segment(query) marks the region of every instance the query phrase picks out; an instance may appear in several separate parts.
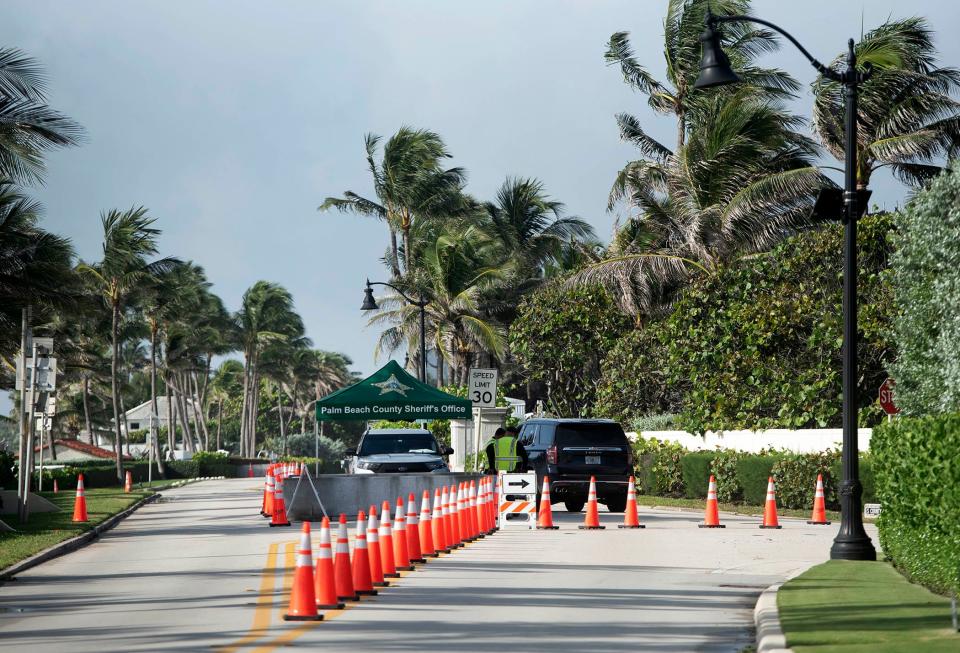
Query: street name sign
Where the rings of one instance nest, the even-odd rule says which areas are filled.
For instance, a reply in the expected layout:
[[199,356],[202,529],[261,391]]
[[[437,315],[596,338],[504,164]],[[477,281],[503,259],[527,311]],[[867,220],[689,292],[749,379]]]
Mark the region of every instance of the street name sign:
[[881,512],[881,504],[871,503],[864,504],[864,509],[863,514],[864,518],[872,518],[874,519],[880,516]]
[[471,368],[469,373],[468,398],[473,402],[474,407],[487,408],[494,408],[496,404],[498,369]]

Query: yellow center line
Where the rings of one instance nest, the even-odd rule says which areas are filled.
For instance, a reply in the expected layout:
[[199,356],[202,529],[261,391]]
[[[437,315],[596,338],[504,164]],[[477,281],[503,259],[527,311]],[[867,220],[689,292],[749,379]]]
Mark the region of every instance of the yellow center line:
[[260,638],[271,624],[270,615],[273,601],[271,596],[274,590],[279,543],[271,543],[268,550],[266,565],[262,571],[261,583],[255,609],[251,628],[245,636],[227,647],[218,649],[222,653],[232,653],[239,648]]

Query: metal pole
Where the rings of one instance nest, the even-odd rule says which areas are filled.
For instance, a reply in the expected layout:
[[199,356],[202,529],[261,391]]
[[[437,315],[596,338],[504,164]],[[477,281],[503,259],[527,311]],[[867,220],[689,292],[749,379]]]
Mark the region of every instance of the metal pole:
[[149,440],[147,448],[148,448],[148,484],[152,483],[153,448],[154,446],[154,415],[151,411],[150,419],[150,423],[147,436]]
[[31,355],[32,367],[29,375],[28,396],[26,409],[27,413],[27,442],[26,461],[21,461],[21,465],[24,467],[22,509],[21,522],[26,522],[29,517],[29,497],[34,465],[33,451],[34,447],[34,416],[37,361],[37,347],[34,342]]
[[41,418],[40,443],[39,471],[38,484],[38,493],[43,492],[43,453],[46,430],[46,416],[44,412]]
[[420,378],[421,382],[426,383],[426,359],[425,336],[425,306],[426,304],[421,301],[420,306]]
[[27,389],[27,345],[29,338],[29,326],[31,314],[31,308],[29,304],[22,312],[21,348],[20,355],[21,362],[19,376],[21,391],[19,405],[19,432],[20,438],[18,450],[17,506],[18,519],[23,517],[22,507],[25,501],[23,489],[25,464],[27,460],[27,423],[28,417],[26,393]]
[[842,415],[843,438],[842,451],[842,481],[839,489],[841,508],[841,526],[831,548],[831,559],[862,560],[876,560],[876,551],[864,530],[861,511],[862,486],[858,477],[858,432],[857,317],[857,221],[859,214],[857,191],[857,87],[859,83],[853,39],[848,40],[847,66],[843,76],[846,104],[845,127],[844,256],[843,287],[843,328],[844,336],[842,356],[843,362],[842,385],[843,400]]
[[[319,435],[322,430],[322,424],[315,416],[315,477],[319,475]],[[320,424],[319,430],[318,429],[318,424]]]

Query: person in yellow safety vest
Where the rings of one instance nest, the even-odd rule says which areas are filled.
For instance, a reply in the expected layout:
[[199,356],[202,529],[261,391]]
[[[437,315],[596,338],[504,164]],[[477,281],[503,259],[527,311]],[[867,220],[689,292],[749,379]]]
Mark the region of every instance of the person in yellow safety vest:
[[507,472],[522,471],[526,466],[526,453],[522,445],[518,441],[518,429],[515,427],[497,428],[493,437],[487,441],[485,448],[488,464],[487,472],[492,473],[503,471]]

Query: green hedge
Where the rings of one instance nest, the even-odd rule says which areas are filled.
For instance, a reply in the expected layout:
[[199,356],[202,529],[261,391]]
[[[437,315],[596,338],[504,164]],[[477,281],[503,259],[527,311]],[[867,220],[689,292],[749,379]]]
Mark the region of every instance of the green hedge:
[[755,505],[761,505],[765,504],[768,478],[772,475],[774,465],[782,460],[781,456],[760,454],[754,455],[746,454],[739,459],[736,465],[737,475],[745,503]]
[[905,575],[937,592],[960,591],[960,466],[957,462],[960,449],[960,414],[916,418],[902,418],[875,429],[871,443],[874,459],[878,496],[883,508],[878,524],[883,551]]
[[681,460],[681,466],[684,489],[684,493],[687,498],[706,498],[711,470],[711,464],[716,455],[712,452],[692,452],[683,456]]

